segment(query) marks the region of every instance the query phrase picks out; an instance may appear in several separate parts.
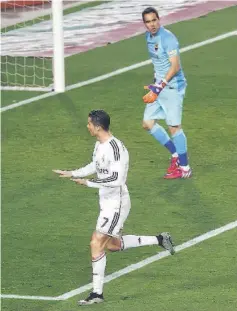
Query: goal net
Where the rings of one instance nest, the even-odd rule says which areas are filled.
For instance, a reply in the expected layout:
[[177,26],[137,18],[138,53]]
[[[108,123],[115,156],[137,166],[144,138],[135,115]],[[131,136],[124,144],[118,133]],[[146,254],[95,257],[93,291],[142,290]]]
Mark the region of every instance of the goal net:
[[1,89],[16,90],[35,90],[50,91],[54,90],[60,92],[65,91],[64,72],[63,31],[63,15],[62,0],[36,0],[30,1],[26,0],[4,1],[0,0],[1,10]]

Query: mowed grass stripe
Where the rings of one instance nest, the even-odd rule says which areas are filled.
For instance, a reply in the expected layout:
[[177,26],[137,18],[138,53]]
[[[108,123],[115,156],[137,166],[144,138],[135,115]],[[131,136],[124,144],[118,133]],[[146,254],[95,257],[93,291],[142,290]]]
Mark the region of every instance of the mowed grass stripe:
[[[147,61],[140,62],[114,71],[94,78],[74,84],[66,87],[66,91],[69,91],[75,89],[108,79],[110,78],[121,74],[150,64],[152,60],[145,60]],[[180,53],[182,53],[201,47],[221,40],[237,35],[237,31],[233,31],[231,32],[225,33],[213,38],[208,39],[188,46],[180,49]],[[53,93],[48,93],[41,95],[9,105],[5,107],[1,108],[1,112],[3,112],[28,104],[50,97],[57,95],[59,93],[51,92]]]
[[[125,268],[115,272],[105,277],[104,283],[108,283],[124,275],[128,274],[132,272],[140,269],[150,264],[171,255],[168,251],[164,251],[157,254],[139,262],[135,264],[132,264]],[[90,283],[73,290],[56,297],[38,296],[17,295],[11,294],[1,294],[1,298],[16,299],[42,300],[53,300],[51,301],[60,300],[66,300],[80,294],[92,289],[94,284]],[[225,232],[233,229],[237,227],[237,220],[224,226],[208,232],[184,243],[175,247],[175,252],[179,252],[190,247],[216,236]]]

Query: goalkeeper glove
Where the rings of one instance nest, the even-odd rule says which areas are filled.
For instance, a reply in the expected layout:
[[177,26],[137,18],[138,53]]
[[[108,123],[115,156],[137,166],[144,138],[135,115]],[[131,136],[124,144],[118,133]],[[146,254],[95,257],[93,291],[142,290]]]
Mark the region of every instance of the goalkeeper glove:
[[164,79],[157,84],[151,84],[147,86],[143,86],[145,87],[143,88],[151,91],[144,96],[143,95],[143,100],[145,104],[153,103],[157,98],[160,93],[164,88],[167,84],[167,81]]

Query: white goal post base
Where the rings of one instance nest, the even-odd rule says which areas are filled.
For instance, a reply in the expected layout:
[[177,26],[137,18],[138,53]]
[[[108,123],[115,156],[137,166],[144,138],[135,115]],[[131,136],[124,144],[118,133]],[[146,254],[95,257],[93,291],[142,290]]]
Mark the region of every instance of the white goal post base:
[[50,87],[28,87],[12,86],[2,86],[1,85],[0,90],[15,91],[39,91],[46,92],[55,91],[54,88]]

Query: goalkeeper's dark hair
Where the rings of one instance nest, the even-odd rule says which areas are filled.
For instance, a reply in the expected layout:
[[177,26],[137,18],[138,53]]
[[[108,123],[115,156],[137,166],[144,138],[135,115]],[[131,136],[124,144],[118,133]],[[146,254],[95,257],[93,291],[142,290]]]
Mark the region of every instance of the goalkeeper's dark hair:
[[159,20],[159,15],[157,10],[153,7],[147,7],[142,13],[143,22],[145,22],[145,19],[144,18],[146,14],[155,13],[156,16]]
[[103,110],[93,110],[89,113],[88,117],[90,117],[91,121],[92,122],[94,126],[100,126],[103,130],[108,131],[109,131],[110,121],[110,117],[108,113],[107,113]]

